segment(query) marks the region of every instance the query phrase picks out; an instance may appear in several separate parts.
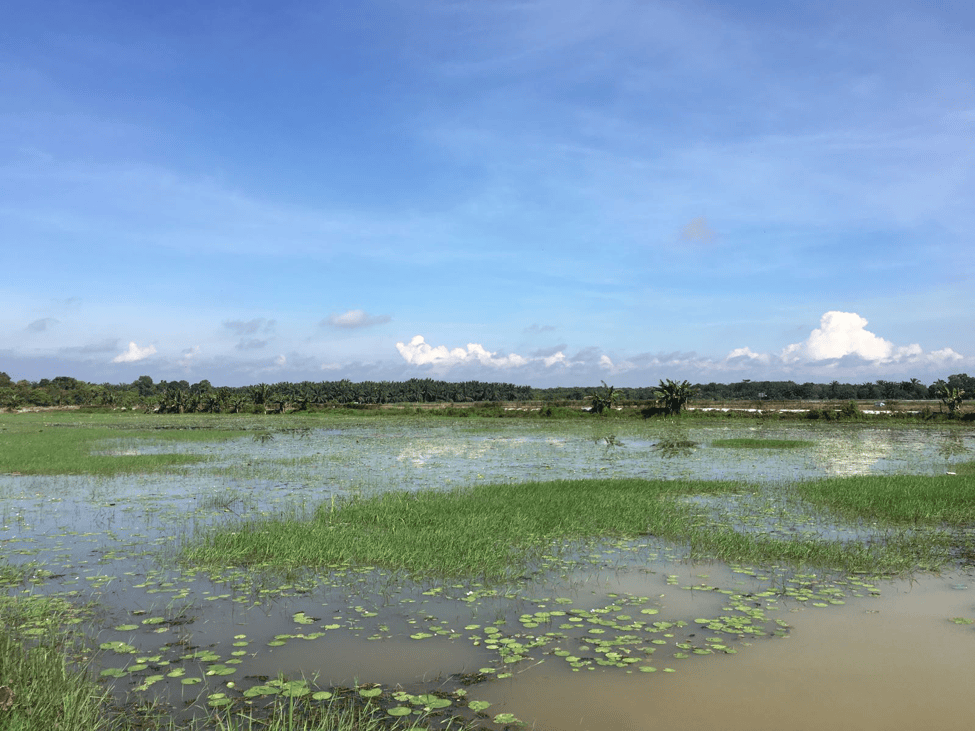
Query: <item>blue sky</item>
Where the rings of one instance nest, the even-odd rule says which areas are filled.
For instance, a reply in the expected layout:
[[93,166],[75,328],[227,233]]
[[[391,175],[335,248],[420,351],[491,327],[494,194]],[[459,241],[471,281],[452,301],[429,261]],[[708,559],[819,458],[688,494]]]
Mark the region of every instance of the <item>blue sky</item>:
[[0,238],[5,274],[0,288],[0,369],[19,380],[67,375],[95,382],[130,382],[139,376],[227,385],[300,380],[473,379],[535,385],[654,385],[662,378],[733,382],[746,378],[826,382],[941,378],[975,370],[975,7],[967,2],[658,2],[643,0],[365,0],[353,2],[63,2],[7,3],[0,12]]

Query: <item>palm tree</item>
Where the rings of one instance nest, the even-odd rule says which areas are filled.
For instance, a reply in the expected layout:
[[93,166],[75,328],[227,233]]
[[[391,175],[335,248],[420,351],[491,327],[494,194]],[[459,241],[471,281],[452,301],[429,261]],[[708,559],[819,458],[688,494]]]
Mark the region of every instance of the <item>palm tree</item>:
[[258,406],[262,406],[266,415],[272,394],[272,389],[267,383],[261,383],[253,387],[251,393],[254,404]]

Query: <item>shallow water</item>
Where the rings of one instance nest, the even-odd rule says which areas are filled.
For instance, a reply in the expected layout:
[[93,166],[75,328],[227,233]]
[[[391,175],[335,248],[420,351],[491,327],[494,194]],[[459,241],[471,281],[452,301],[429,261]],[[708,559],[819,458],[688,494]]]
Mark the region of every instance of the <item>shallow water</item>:
[[922,728],[964,730],[975,724],[975,699],[971,685],[975,672],[975,629],[950,623],[948,617],[974,617],[974,592],[953,590],[956,577],[930,577],[881,585],[881,598],[852,599],[840,607],[791,609],[788,616],[792,628],[788,637],[774,642],[757,642],[734,656],[721,656],[683,666],[678,674],[649,678],[596,671],[579,676],[556,666],[537,667],[515,680],[501,681],[481,693],[484,699],[525,720],[532,720],[538,731],[639,731],[657,729],[760,731],[853,728],[863,731],[896,731]]
[[[377,683],[417,694],[437,689],[450,693],[454,709],[467,698],[492,702],[486,721],[503,712],[549,729],[737,728],[840,727],[913,728],[920,715],[886,708],[927,707],[929,726],[951,729],[972,702],[956,692],[957,676],[971,677],[975,630],[948,622],[951,616],[975,618],[971,591],[946,589],[949,579],[922,578],[915,584],[868,585],[778,571],[688,564],[675,546],[630,542],[593,545],[550,565],[540,580],[496,591],[473,584],[419,585],[380,571],[343,569],[326,576],[264,577],[229,569],[220,575],[195,574],[168,566],[166,554],[212,522],[285,510],[301,513],[324,501],[351,494],[520,480],[618,476],[745,480],[758,486],[751,492],[717,504],[696,497],[702,507],[738,517],[740,530],[777,530],[842,539],[862,537],[864,528],[810,517],[795,508],[770,510],[777,482],[845,474],[940,473],[971,454],[975,440],[965,433],[859,425],[675,426],[668,424],[465,423],[368,422],[341,427],[270,432],[219,444],[166,444],[120,439],[99,446],[104,453],[200,452],[211,461],[176,474],[107,478],[0,476],[0,540],[8,561],[36,561],[52,574],[33,589],[97,601],[100,607],[93,633],[99,643],[118,643],[98,658],[98,668],[122,672],[115,689],[190,705],[190,715],[206,708],[210,692],[236,693],[278,673],[316,678],[319,686]],[[811,449],[741,450],[710,447],[712,441],[737,437],[811,440]],[[902,668],[909,657],[922,694],[906,688],[891,696],[887,686],[905,685],[890,668]],[[935,670],[949,676],[939,686]]]

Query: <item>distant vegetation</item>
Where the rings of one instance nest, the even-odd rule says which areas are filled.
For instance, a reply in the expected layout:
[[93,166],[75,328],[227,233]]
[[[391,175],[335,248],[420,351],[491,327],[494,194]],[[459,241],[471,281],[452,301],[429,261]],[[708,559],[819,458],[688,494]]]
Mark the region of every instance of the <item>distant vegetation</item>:
[[411,379],[403,382],[381,381],[353,382],[349,380],[266,384],[241,387],[213,386],[207,379],[191,385],[187,380],[154,382],[147,374],[128,384],[93,384],[65,376],[37,381],[14,380],[7,374],[0,371],[0,408],[15,409],[31,407],[74,406],[140,407],[168,413],[266,413],[307,410],[311,408],[342,406],[351,408],[396,403],[421,404],[439,403],[448,404],[533,401],[553,404],[579,402],[591,404],[598,413],[619,404],[661,402],[670,413],[677,413],[691,395],[698,402],[764,401],[939,400],[951,414],[975,394],[975,378],[961,373],[925,386],[916,378],[900,382],[880,380],[858,384],[833,382],[826,384],[744,380],[731,384],[661,381],[661,385],[634,388],[606,386],[542,388],[476,381],[454,382],[430,379]]

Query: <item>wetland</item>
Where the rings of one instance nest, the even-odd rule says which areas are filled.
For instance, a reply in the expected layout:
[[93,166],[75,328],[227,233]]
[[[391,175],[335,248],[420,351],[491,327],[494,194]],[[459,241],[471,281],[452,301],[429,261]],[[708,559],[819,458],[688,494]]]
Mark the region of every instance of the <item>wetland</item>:
[[[975,669],[975,468],[975,432],[961,424],[785,422],[723,418],[538,420],[314,414],[267,416],[49,413],[0,415],[0,576],[7,633],[34,653],[50,637],[103,693],[97,722],[129,728],[408,728],[561,729],[746,728],[969,728],[975,707],[968,685]],[[28,692],[0,676],[0,729],[12,717]],[[338,708],[344,720],[317,723],[315,716]]]

